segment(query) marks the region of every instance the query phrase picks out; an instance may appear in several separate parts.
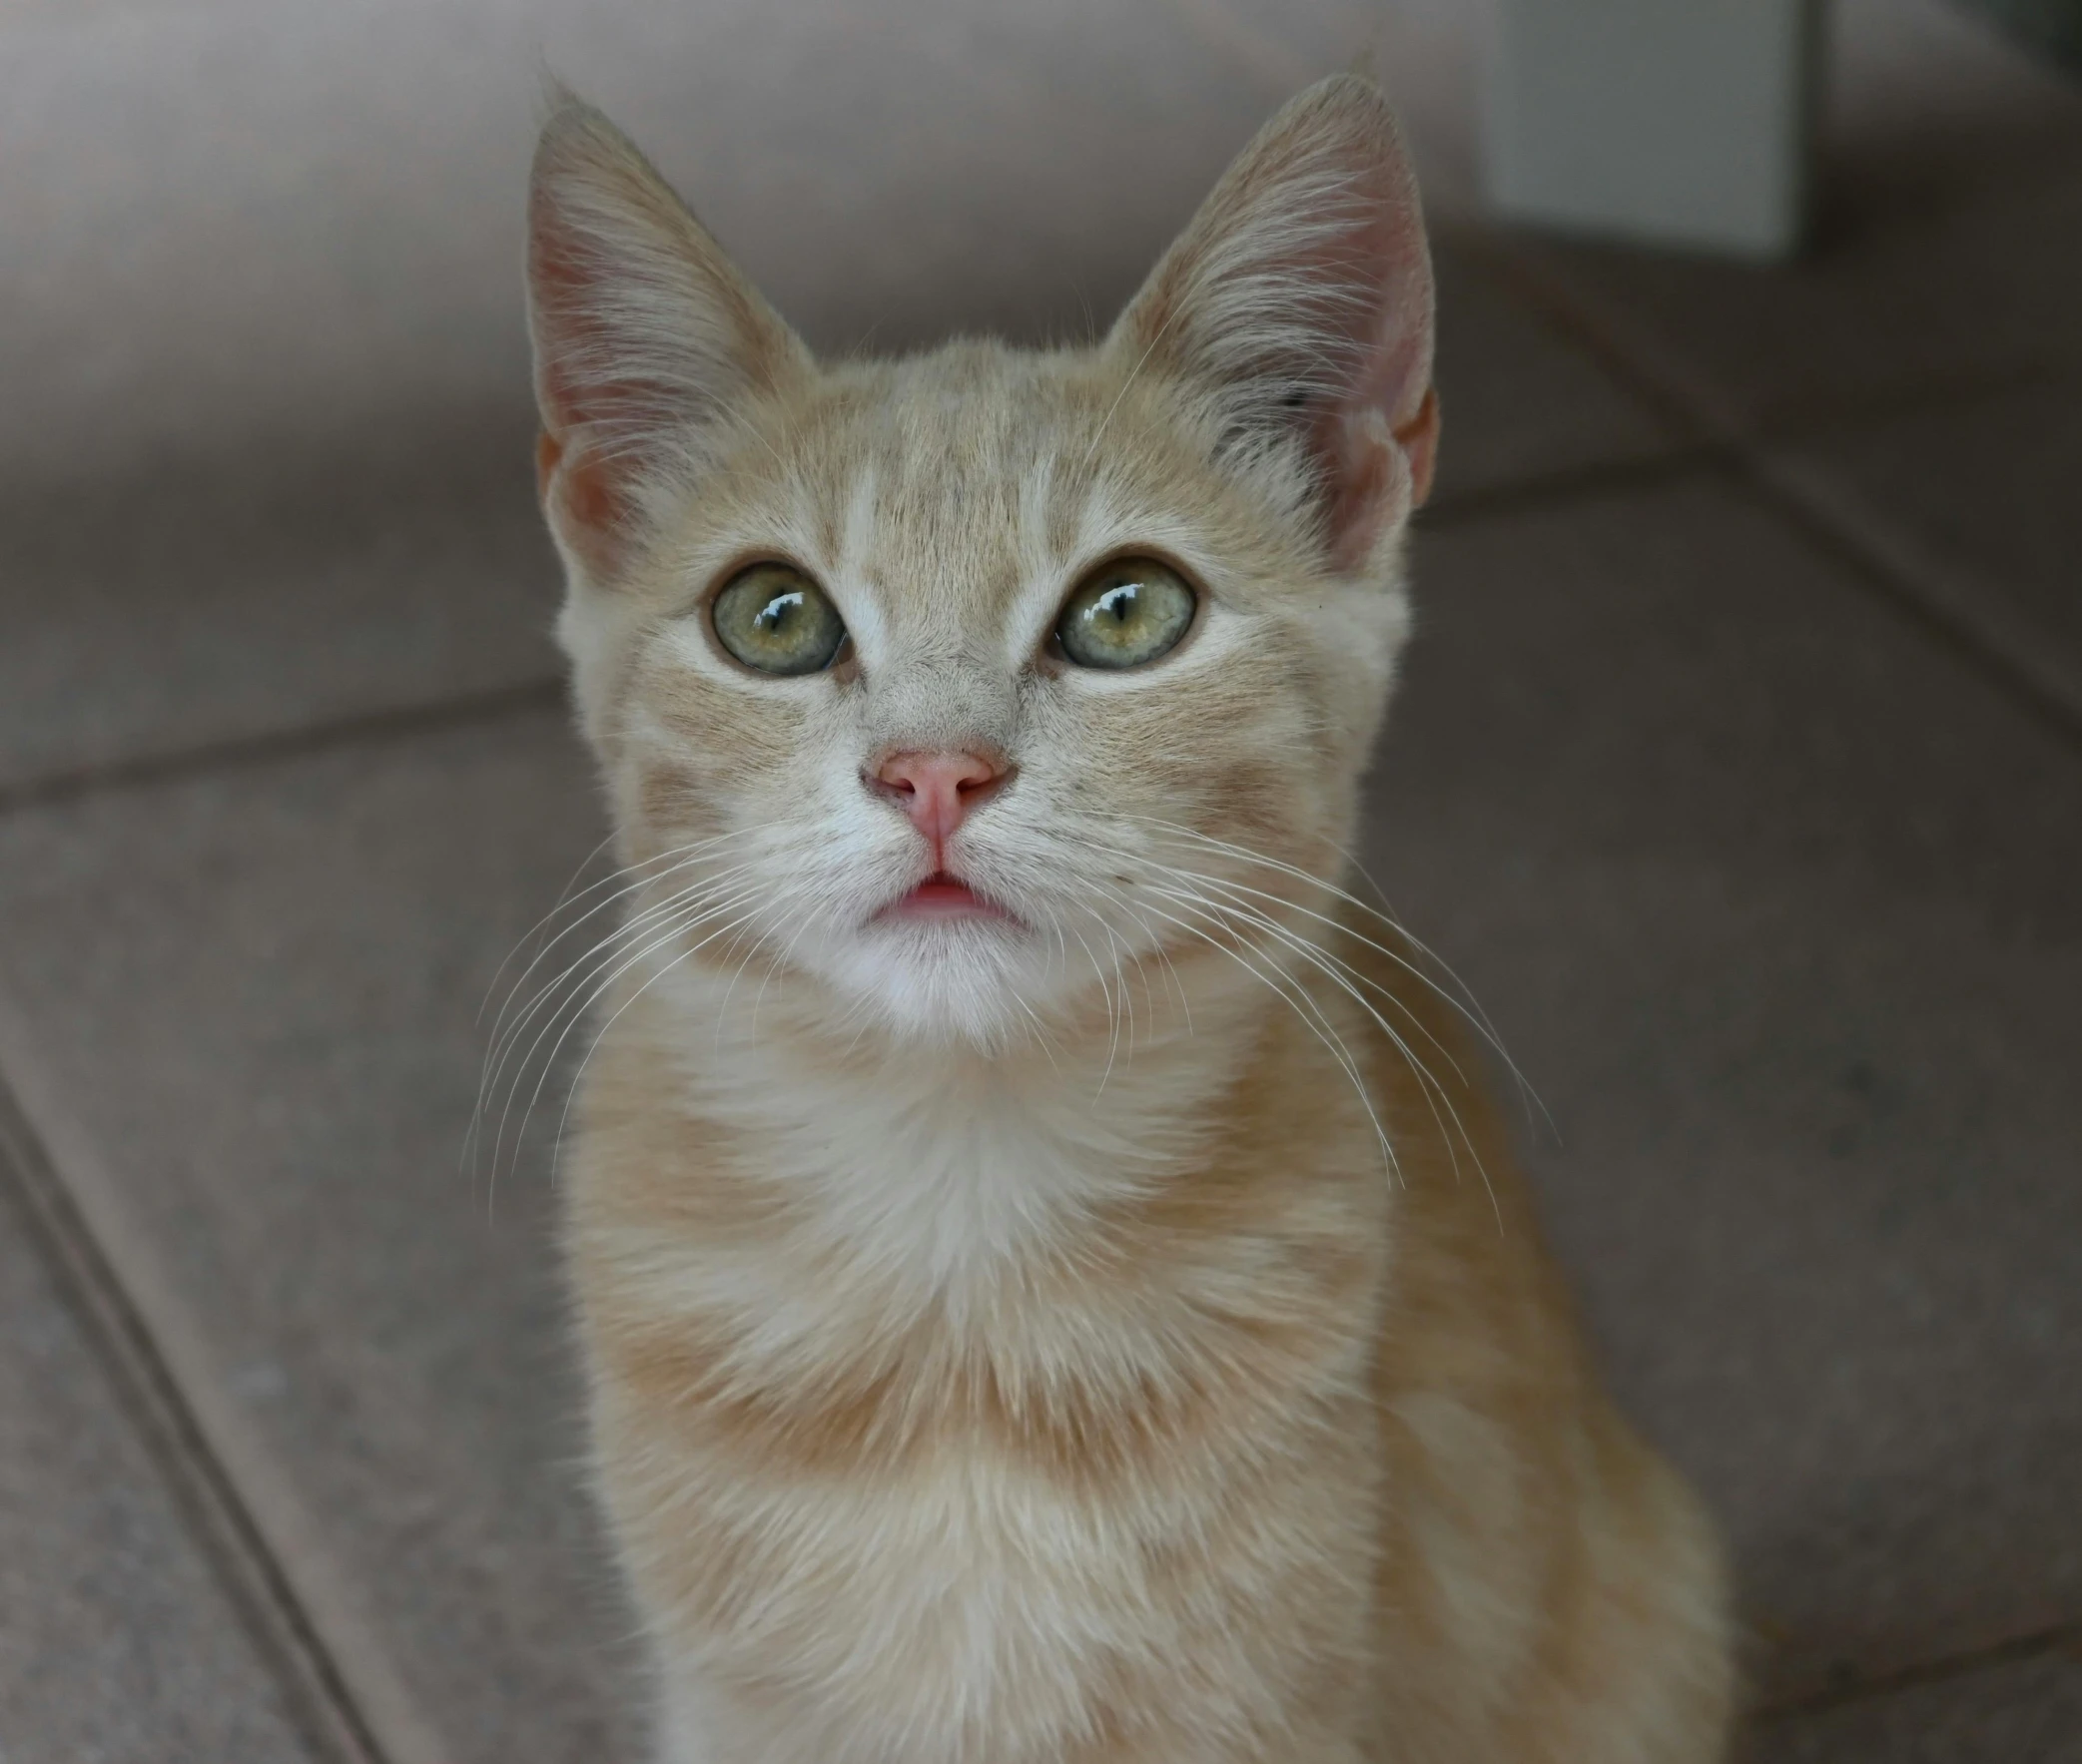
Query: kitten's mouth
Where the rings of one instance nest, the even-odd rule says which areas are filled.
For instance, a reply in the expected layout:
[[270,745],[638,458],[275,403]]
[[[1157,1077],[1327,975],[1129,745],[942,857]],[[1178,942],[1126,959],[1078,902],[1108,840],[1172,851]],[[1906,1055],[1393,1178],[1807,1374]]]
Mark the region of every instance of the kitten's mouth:
[[969,917],[1009,920],[1013,916],[1002,907],[977,892],[967,883],[950,873],[943,871],[931,875],[881,911],[880,917],[910,919],[940,919]]

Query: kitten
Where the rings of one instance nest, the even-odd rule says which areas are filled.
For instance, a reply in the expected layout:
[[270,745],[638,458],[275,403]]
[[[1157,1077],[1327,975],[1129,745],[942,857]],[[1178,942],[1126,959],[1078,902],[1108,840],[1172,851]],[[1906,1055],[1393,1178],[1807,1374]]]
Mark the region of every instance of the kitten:
[[630,905],[577,1110],[568,1251],[590,1373],[598,1480],[654,1650],[661,1756],[678,1764],[1351,1764],[1359,1760],[1708,1761],[1722,1753],[1731,1682],[1719,1552],[1701,1508],[1601,1395],[1450,1004],[1420,976],[1407,943],[1343,887],[1358,789],[1409,625],[1403,537],[1433,473],[1432,282],[1415,186],[1381,97],[1347,76],[1296,99],[1249,146],[1101,343],[1037,353],[971,339],[905,360],[819,363],[610,125],[567,100],[547,123],[533,173],[529,267],[543,501],[570,583],[559,629],[612,810]]

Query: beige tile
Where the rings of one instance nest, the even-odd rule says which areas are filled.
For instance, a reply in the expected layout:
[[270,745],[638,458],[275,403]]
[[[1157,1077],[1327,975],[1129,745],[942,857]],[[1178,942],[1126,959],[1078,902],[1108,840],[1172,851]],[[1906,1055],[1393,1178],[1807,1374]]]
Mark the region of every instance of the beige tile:
[[287,1700],[204,1554],[57,1285],[31,1246],[11,1169],[0,1168],[0,1755],[11,1764],[317,1764]]
[[1519,485],[1582,469],[1654,458],[1673,446],[1671,432],[1505,287],[1449,234],[1439,239],[1435,254],[1439,304],[1438,379],[1444,423],[1437,496],[1441,507],[1464,495]]
[[1990,24],[1987,7],[1953,4],[1951,0],[1835,0],[1830,17],[1830,57],[1822,123],[1823,146],[1834,164],[1857,179],[1919,183],[1983,182],[2045,152],[2072,151],[2082,133],[2082,110],[2072,82],[2044,63],[2020,52],[2014,40]]
[[72,1116],[88,1125],[133,1234],[147,1241],[199,1327],[221,1389],[294,1483],[329,1561],[356,1579],[341,1597],[376,1626],[453,1759],[519,1764],[634,1755],[620,1644],[628,1631],[579,1486],[579,1440],[547,1230],[554,1196],[539,1162],[505,1176],[494,1193],[459,1167],[482,1041],[473,1015],[501,957],[551,900],[596,838],[588,776],[556,715],[544,712],[413,745],[390,744],[16,816],[0,825],[0,982],[37,1033],[42,1067]]
[[1778,430],[1834,416],[1863,414],[2077,360],[2074,314],[2082,286],[2082,159],[1955,200],[1920,190],[1891,212],[1850,211],[1795,265],[1762,269],[1605,248],[1528,245],[1529,259],[1657,376],[1726,426]]
[[1727,1520],[1773,1691],[1893,1668],[2072,1617],[2082,1606],[2082,1521],[2071,1495],[2082,1423],[2072,1344],[2082,1337],[2082,1190],[2069,1178],[2081,1120],[2072,1079],[2075,998],[2082,989],[2082,756],[1727,491],[1705,482],[1442,531],[1419,549],[1420,637],[1384,752],[1367,850],[1396,906],[1471,982],[1556,1119],[1561,1142],[1536,1134],[1533,1165],[1629,1404],[1701,1480]]
[[1895,420],[1825,432],[1780,448],[1780,454],[1836,494],[1854,499],[1867,520],[1883,523],[1924,570],[1953,583],[1962,609],[2015,632],[2019,644],[2059,653],[2076,680],[2082,682],[2082,513],[2074,489],[2082,480],[2082,376],[2070,376],[1946,404]]
[[540,683],[546,696],[558,663],[548,638],[557,569],[533,501],[530,418],[518,407],[501,420],[425,426],[385,447],[383,436],[339,436],[335,443],[179,457],[109,478],[43,486],[17,479],[0,493],[9,562],[0,582],[0,792],[174,753]]

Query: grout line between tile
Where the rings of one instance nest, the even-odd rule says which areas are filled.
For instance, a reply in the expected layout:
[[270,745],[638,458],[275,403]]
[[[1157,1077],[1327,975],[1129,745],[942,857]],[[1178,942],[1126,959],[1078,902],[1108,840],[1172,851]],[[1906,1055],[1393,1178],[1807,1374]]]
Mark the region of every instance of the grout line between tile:
[[1661,451],[1620,457],[1557,469],[1443,495],[1419,511],[1415,525],[1420,532],[1456,527],[1495,517],[1581,499],[1658,486],[1726,466],[1726,450],[1708,443],[1676,443]]
[[1462,254],[1482,267],[1655,417],[1671,434],[1694,445],[1735,446],[1744,439],[1743,429],[1707,381],[1700,379],[1682,359],[1655,345],[1620,340],[1625,327],[1616,313],[1530,250],[1513,244],[1485,229],[1460,229],[1453,235]]
[[167,1491],[291,1706],[294,1718],[325,1759],[347,1764],[385,1764],[375,1744],[238,1499],[188,1414],[147,1332],[55,1179],[5,1082],[0,1082],[0,1205],[14,1204],[33,1252],[38,1253],[118,1399],[125,1421],[140,1439]]
[[1863,429],[1938,409],[1987,401],[2074,375],[2072,366],[2052,357],[2025,358],[1969,372],[1934,370],[1865,391],[1745,414],[1694,360],[1666,339],[1635,324],[1621,303],[1557,258],[1541,235],[1463,221],[1432,225],[1433,235],[1449,240],[1463,258],[1476,262],[1555,331],[1681,437],[1735,448],[1789,442]]
[[1760,444],[1776,444],[1825,439],[1939,411],[1958,411],[2073,378],[2070,367],[2051,359],[2012,361],[2000,367],[1965,373],[1931,373],[1896,381],[1854,396],[1842,395],[1820,401],[1782,403],[1759,413],[1741,432]]
[[1774,438],[1747,430],[1695,375],[1652,346],[1630,346],[1620,316],[1568,278],[1501,242],[1483,241],[1472,248],[1478,256],[1611,375],[1699,449],[1719,454],[1735,484],[1848,572],[1895,616],[1911,622],[2073,745],[2082,745],[2082,665],[2004,597],[1931,557],[1846,486],[1818,468],[1797,462],[1780,450]]
[[1737,469],[1749,489],[1813,542],[1850,567],[1899,613],[1968,658],[2059,729],[2070,743],[2082,745],[2082,665],[2064,644],[2018,608],[2004,593],[1929,555],[1850,488],[1821,469],[1758,447],[1744,450]]
[[223,1578],[287,1680],[285,1687],[333,1755],[348,1764],[448,1764],[449,1754],[337,1562],[284,1468],[233,1398],[207,1336],[127,1208],[86,1127],[60,1100],[29,1031],[8,1002],[0,999],[0,1140],[34,1219],[51,1244],[118,1385],[137,1400],[171,1480],[198,1519]]
[[1877,1700],[1924,1686],[1943,1683],[2082,1645],[2082,1622],[2073,1622],[2016,1636],[1979,1647],[1918,1662],[1848,1684],[1807,1692],[1754,1710],[1748,1719],[1757,1725],[1774,1725],[1850,1705]]
[[563,702],[563,682],[560,674],[420,704],[385,708],[294,727],[64,770],[0,786],[0,816],[118,790],[175,782],[217,770],[261,765],[362,743],[406,739],[556,706]]

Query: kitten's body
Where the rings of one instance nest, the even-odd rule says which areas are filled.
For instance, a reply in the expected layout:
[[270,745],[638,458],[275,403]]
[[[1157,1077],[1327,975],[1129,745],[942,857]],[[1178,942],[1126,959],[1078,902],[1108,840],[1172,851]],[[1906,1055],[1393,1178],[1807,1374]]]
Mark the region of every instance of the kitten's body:
[[[1312,93],[1270,128],[1103,346],[1042,356],[966,343],[911,362],[818,370],[620,143],[582,112],[553,123],[537,178],[535,285],[549,510],[574,586],[563,629],[638,902],[584,1088],[570,1182],[572,1268],[593,1379],[598,1475],[656,1650],[665,1755],[676,1764],[1368,1764],[1532,1760],[1707,1764],[1721,1747],[1729,1686],[1717,1551],[1691,1495],[1626,1430],[1597,1390],[1453,1013],[1393,932],[1337,888],[1363,768],[1406,628],[1400,535],[1430,473],[1429,287],[1406,180],[1376,97],[1349,80]],[[1043,640],[1064,593],[1100,559],[1156,549],[1199,586],[1193,630],[1158,662],[1111,675],[1073,668]],[[855,647],[824,674],[756,679],[701,625],[703,597],[756,556],[784,556],[841,609]],[[990,755],[991,791],[922,841],[874,769],[887,753]],[[972,882],[1004,915],[904,917],[901,904],[942,872]]]
[[[688,1081],[682,1001],[639,1002],[595,1074],[572,1208],[578,1282],[596,1365],[601,1480],[661,1650],[676,1761],[1125,1764],[1126,1760],[1639,1761],[1713,1758],[1727,1700],[1713,1540],[1687,1493],[1598,1397],[1501,1143],[1469,1090],[1446,1079],[1489,1178],[1441,1130],[1397,1055],[1377,1050],[1366,1072],[1402,1169],[1395,1181],[1343,1070],[1296,1016],[1242,994],[1186,1035],[1159,983],[1136,1006],[1159,1014],[1104,1080],[1108,1032],[1021,1067],[869,1055],[797,1025],[774,995],[710,1073],[789,1072],[787,1098]],[[1372,972],[1450,1047],[1451,1015],[1385,959]],[[1357,1004],[1328,998],[1329,1022],[1351,1047],[1382,1046]],[[1121,1156],[1111,1137],[1167,1155]]]

